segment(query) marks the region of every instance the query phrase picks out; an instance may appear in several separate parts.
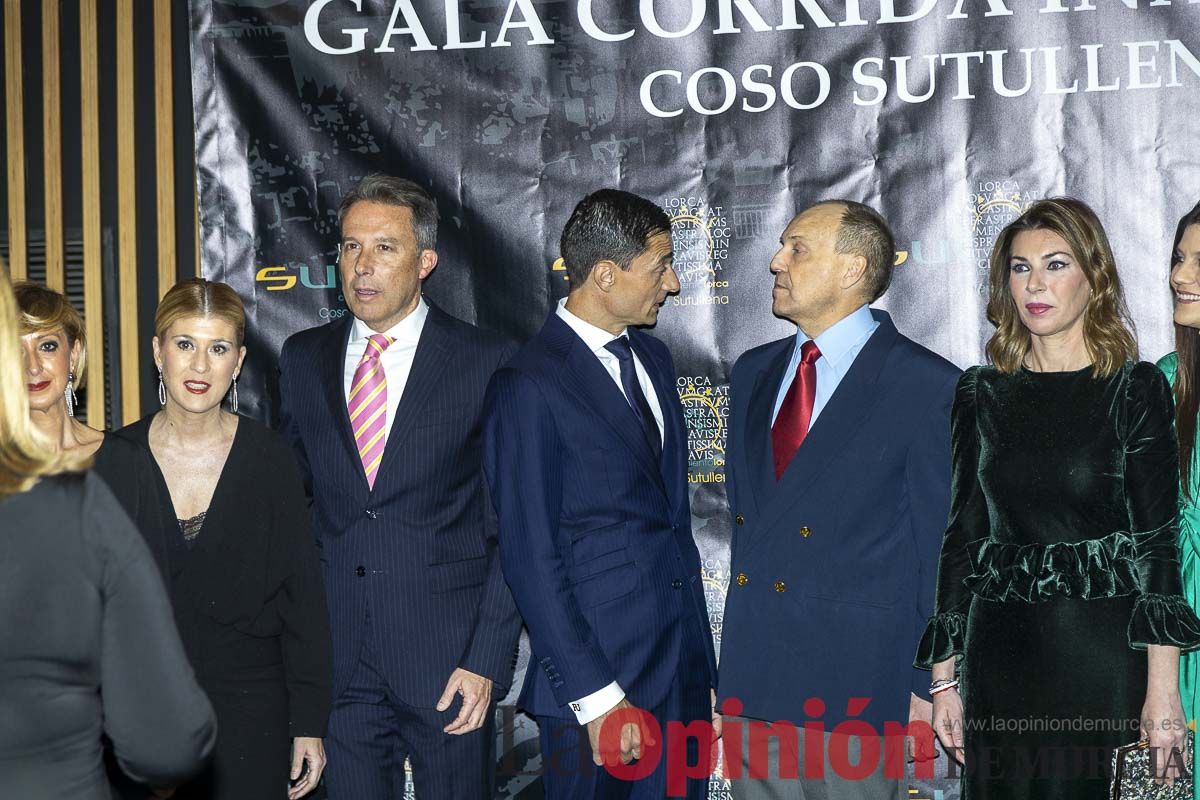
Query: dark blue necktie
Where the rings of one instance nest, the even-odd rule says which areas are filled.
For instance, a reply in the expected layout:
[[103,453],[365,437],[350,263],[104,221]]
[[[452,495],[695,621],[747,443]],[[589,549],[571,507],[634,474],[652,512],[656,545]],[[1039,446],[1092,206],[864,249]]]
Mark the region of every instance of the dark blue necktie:
[[617,357],[620,369],[620,379],[627,400],[634,414],[637,418],[656,458],[661,457],[662,445],[659,429],[648,401],[642,390],[636,374],[631,346],[627,336],[622,336],[606,344],[604,348]]

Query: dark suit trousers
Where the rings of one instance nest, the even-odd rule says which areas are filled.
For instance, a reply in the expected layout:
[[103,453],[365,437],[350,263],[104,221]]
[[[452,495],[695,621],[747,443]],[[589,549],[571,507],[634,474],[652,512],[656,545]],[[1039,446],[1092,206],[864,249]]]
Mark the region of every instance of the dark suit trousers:
[[417,800],[482,800],[494,794],[495,696],[481,728],[465,735],[447,735],[442,729],[456,718],[462,702],[458,696],[445,712],[409,706],[397,697],[378,668],[371,628],[372,620],[368,619],[358,665],[345,691],[334,700],[326,742],[328,761],[325,777],[330,800],[402,800],[405,790],[405,760],[410,757]]
[[[586,728],[572,719],[538,716],[540,745],[543,756],[543,784],[546,800],[660,800],[667,797],[667,734],[669,721],[688,722],[711,719],[711,699],[704,645],[694,623],[688,625],[676,678],[663,702],[648,710],[660,724],[663,746],[661,756],[653,773],[637,781],[627,781],[616,778],[605,769],[594,765]],[[687,781],[685,797],[691,800],[704,800],[708,793],[706,779]],[[701,758],[696,741],[690,739],[687,743],[687,764],[697,764]]]

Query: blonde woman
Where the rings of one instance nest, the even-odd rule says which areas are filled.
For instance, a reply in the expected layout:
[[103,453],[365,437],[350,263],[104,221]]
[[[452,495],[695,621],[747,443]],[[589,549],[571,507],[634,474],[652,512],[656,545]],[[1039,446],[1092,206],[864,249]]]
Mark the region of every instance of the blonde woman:
[[139,780],[168,787],[195,772],[214,745],[215,725],[212,710],[187,663],[154,560],[132,524],[103,482],[85,469],[92,458],[85,451],[56,449],[34,429],[29,414],[25,367],[19,344],[16,306],[5,271],[0,267],[0,765],[0,798],[102,800],[110,797],[101,758],[101,735],[107,735],[123,768]]
[[302,480],[290,447],[271,430],[222,406],[226,397],[235,408],[236,381],[244,359],[245,312],[237,293],[224,284],[195,278],[176,285],[162,298],[155,318],[154,359],[160,373],[159,394],[163,409],[120,431],[152,452],[168,518],[177,521],[172,535],[179,546],[172,550],[172,598],[183,641],[201,684],[213,702],[221,731],[212,765],[199,778],[178,789],[175,800],[296,800],[315,789],[326,762],[323,743],[331,698],[331,644],[316,543],[312,534]]
[[1059,198],[1037,202],[999,235],[990,263],[988,317],[997,330],[986,346],[990,365],[971,368],[960,380],[952,416],[953,474],[951,514],[940,557],[936,610],[920,646],[916,665],[933,669],[934,731],[965,762],[962,798],[1093,799],[1107,796],[1111,750],[1147,736],[1168,781],[1179,774],[1169,752],[1183,747],[1185,732],[1177,682],[1180,650],[1200,646],[1200,623],[1181,593],[1177,539],[1178,458],[1170,386],[1153,364],[1138,362],[1134,339],[1128,328],[1116,266],[1105,233],[1092,210],[1076,199]]
[[104,480],[144,537],[164,576],[170,576],[167,529],[149,452],[131,441],[88,426],[77,418],[77,393],[86,381],[87,347],[85,327],[81,316],[64,295],[33,283],[20,282],[13,286],[19,312],[18,325],[23,353],[31,419],[51,450],[93,458],[93,470]]

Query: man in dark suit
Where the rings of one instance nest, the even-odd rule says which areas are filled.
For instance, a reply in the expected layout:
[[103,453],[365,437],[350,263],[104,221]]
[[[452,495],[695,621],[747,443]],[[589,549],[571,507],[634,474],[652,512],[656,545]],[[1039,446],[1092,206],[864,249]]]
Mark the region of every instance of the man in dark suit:
[[421,283],[436,266],[437,209],[432,198],[415,183],[371,174],[343,199],[339,213],[341,232],[339,270],[351,317],[296,334],[285,343],[280,360],[283,428],[298,452],[308,481],[332,625],[334,649],[334,703],[329,725],[327,782],[332,800],[399,800],[403,794],[405,758],[411,758],[416,792],[423,798],[491,797],[494,766],[494,703],[511,680],[520,622],[500,568],[493,515],[483,482],[480,445],[482,400],[490,375],[513,351],[506,341],[451,317],[421,297]]
[[[726,486],[734,519],[730,583],[725,610],[719,692],[726,717],[726,740],[740,739],[742,765],[727,765],[736,798],[898,798],[904,796],[895,768],[903,769],[903,750],[886,775],[876,746],[892,744],[833,730],[851,717],[884,735],[886,722],[902,727],[911,719],[930,720],[929,674],[911,666],[923,625],[932,610],[939,550],[949,510],[950,466],[949,415],[959,369],[899,333],[887,314],[869,307],[888,287],[894,262],[894,241],[885,221],[867,205],[831,200],[806,209],[788,224],[770,268],[775,277],[772,312],[798,325],[797,334],[753,349],[737,360],[732,373]],[[779,720],[820,725],[826,731],[763,737],[762,725]],[[754,759],[767,755],[769,774],[751,774]],[[852,768],[863,756],[876,765],[867,776]],[[802,777],[785,779],[798,754]],[[822,767],[816,771],[804,757],[811,750]]]
[[[616,766],[641,757],[651,738],[662,746],[667,721],[709,721],[715,663],[697,550],[691,534],[686,477],[686,434],[668,348],[634,326],[653,325],[667,295],[677,290],[669,218],[651,202],[626,192],[601,190],[580,201],[563,231],[561,249],[571,290],[542,328],[493,379],[488,391],[484,462],[500,523],[500,549],[506,577],[529,630],[532,658],[519,703],[539,721],[544,781],[547,798],[664,798],[666,757],[633,764],[637,781],[621,780],[596,765]],[[649,712],[657,725],[627,723],[623,713],[599,736],[608,717],[621,709]],[[709,742],[692,742],[691,762],[708,764]],[[689,780],[688,797],[704,797],[707,780]]]

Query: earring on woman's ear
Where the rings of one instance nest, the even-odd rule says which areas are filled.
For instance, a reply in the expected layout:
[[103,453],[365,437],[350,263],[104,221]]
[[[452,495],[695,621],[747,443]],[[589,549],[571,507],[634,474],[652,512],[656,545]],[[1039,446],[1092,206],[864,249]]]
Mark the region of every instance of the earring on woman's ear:
[[231,383],[230,392],[230,404],[232,413],[237,414],[238,410],[237,377],[236,373]]
[[64,393],[68,416],[74,417],[74,411],[77,403],[77,399],[74,388],[76,378],[75,374],[72,370],[69,374],[67,384]]
[[158,368],[158,398],[160,402],[160,406],[165,406],[166,400],[167,399],[164,381],[163,380],[163,372],[161,367]]

